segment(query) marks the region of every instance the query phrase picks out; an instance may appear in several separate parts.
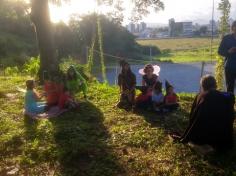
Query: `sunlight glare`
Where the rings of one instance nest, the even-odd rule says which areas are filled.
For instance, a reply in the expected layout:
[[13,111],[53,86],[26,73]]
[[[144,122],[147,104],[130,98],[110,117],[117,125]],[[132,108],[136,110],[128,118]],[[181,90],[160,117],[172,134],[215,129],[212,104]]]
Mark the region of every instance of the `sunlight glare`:
[[64,21],[62,22],[68,23],[71,14],[78,14],[80,15],[90,13],[95,11],[97,7],[96,2],[93,0],[86,0],[86,4],[84,0],[71,0],[70,2],[66,3],[64,2],[59,6],[51,4],[49,5],[50,11],[51,21],[56,23],[57,22]]

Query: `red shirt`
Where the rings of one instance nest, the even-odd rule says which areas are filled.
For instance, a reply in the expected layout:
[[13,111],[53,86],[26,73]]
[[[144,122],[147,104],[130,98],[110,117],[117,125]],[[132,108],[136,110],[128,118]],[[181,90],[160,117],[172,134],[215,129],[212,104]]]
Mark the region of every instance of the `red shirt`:
[[47,104],[51,105],[56,104],[57,104],[61,93],[62,93],[63,87],[61,84],[58,84],[54,82],[48,81],[46,82],[45,82],[44,86],[44,90],[46,94],[46,98]]
[[178,99],[178,96],[175,94],[171,94],[173,95],[166,95],[165,98],[165,103],[177,103]]

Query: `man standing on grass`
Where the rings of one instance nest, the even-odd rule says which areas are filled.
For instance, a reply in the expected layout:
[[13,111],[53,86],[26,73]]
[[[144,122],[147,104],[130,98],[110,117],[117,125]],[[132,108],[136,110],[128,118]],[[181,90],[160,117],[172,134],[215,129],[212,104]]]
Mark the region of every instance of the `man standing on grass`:
[[219,47],[218,52],[221,56],[225,57],[225,76],[226,80],[227,92],[231,92],[234,93],[234,86],[236,78],[236,21],[234,21],[231,26],[232,34],[227,34],[229,35],[224,36],[221,42]]

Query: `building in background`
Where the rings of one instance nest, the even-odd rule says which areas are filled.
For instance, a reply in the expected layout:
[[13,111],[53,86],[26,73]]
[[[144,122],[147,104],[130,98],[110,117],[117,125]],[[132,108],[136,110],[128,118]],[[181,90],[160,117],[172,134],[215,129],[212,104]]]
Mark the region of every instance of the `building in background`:
[[147,29],[147,24],[143,22],[142,22],[138,24],[132,23],[132,22],[127,25],[127,30],[132,33],[135,34],[141,33]]
[[218,28],[218,26],[215,20],[210,20],[210,21],[207,27],[209,33],[213,33],[214,35],[217,34]]
[[192,22],[175,22],[174,18],[173,18],[169,20],[169,36],[172,37],[181,37],[185,36],[190,37],[193,35],[193,26]]
[[135,33],[135,24],[131,22],[131,24],[130,22],[127,26],[127,30],[132,33]]

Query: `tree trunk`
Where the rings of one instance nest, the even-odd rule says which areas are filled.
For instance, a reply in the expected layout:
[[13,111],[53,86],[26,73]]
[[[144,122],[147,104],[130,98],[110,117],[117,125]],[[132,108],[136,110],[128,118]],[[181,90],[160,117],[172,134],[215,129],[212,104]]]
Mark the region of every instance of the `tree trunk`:
[[52,26],[50,20],[49,9],[48,0],[31,0],[31,19],[34,24],[38,45],[40,56],[40,63],[39,78],[42,83],[43,79],[43,74],[45,71],[49,73],[58,71],[59,65],[58,61],[56,57],[56,51],[54,47],[53,41]]

